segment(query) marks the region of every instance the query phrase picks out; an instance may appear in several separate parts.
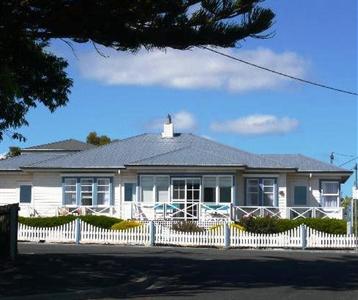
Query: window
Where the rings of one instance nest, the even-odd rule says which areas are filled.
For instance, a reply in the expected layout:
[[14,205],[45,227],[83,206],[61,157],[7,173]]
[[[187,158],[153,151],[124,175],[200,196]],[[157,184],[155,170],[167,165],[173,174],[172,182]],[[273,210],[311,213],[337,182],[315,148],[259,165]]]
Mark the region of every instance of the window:
[[78,205],[81,206],[106,206],[111,205],[111,200],[113,196],[112,190],[112,183],[111,178],[105,177],[72,177],[72,178],[66,176],[63,180],[63,205],[74,206]]
[[135,201],[136,195],[136,184],[134,183],[125,183],[124,186],[124,201],[128,202],[133,201]]
[[108,178],[98,178],[97,181],[97,205],[109,205],[110,203],[110,179]]
[[174,180],[173,181],[173,200],[185,200],[185,191],[186,183],[185,179],[176,179]]
[[232,181],[232,177],[228,176],[226,177],[219,177],[219,202],[227,203],[231,203],[231,193]]
[[76,205],[77,187],[76,189],[77,179],[75,178],[65,178],[64,181],[64,187],[63,185],[64,193],[64,205]]
[[190,202],[199,202],[200,198],[200,179],[186,179],[187,197],[187,199],[186,200]]
[[246,180],[246,204],[249,206],[275,206],[277,201],[276,189],[276,179],[270,178],[251,178]]
[[247,191],[246,195],[247,205],[250,206],[259,206],[260,204],[260,199],[259,201],[260,196],[260,192],[259,180],[257,179],[247,179]]
[[20,185],[20,197],[19,202],[22,203],[31,203],[32,193],[32,186],[30,185]]
[[321,205],[324,207],[339,207],[339,203],[340,185],[338,181],[322,181],[321,184]]
[[142,176],[141,178],[142,196],[142,201],[145,202],[153,202],[154,200],[154,195],[153,191],[154,187],[154,176]]
[[91,178],[81,178],[80,182],[81,186],[80,198],[81,200],[81,205],[88,206],[92,206],[93,202],[93,179]]
[[294,189],[294,204],[297,205],[306,205],[307,203],[307,187],[305,186],[295,186]]
[[157,176],[156,179],[156,194],[157,192],[156,198],[158,202],[169,202],[169,177],[167,176]]
[[274,206],[275,200],[275,180],[273,179],[262,179],[262,183],[263,199],[263,206]]
[[204,198],[204,202],[207,202],[216,203],[216,177],[204,177],[203,180]]

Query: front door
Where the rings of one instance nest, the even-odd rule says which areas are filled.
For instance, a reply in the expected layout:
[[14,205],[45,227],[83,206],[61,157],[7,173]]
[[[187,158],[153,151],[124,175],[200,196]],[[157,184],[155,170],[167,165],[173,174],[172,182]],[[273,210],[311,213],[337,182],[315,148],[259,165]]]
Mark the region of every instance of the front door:
[[200,189],[200,178],[173,178],[172,181],[173,190],[172,188],[172,203],[174,207],[172,217],[173,219],[186,220],[197,220],[199,213]]

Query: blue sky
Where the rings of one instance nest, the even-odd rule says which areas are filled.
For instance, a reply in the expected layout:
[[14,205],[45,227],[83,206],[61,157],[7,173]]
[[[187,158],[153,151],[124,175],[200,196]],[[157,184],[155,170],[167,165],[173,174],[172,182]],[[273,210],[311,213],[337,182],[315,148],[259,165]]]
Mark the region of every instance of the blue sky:
[[[120,138],[151,131],[159,131],[158,120],[168,113],[175,115],[181,130],[190,131],[245,150],[260,153],[302,153],[328,162],[330,152],[357,155],[357,97],[346,95],[285,80],[243,66],[237,63],[196,50],[182,54],[174,51],[131,54],[117,54],[107,49],[100,48],[111,58],[101,58],[90,45],[76,46],[77,59],[64,42],[54,42],[50,50],[65,57],[71,63],[68,71],[74,82],[69,104],[52,114],[40,106],[27,114],[30,126],[19,129],[27,138],[26,144],[6,139],[0,143],[0,153],[6,152],[9,146],[16,145],[23,147],[68,138],[84,139],[90,130],[116,138]],[[356,0],[334,1],[271,0],[264,3],[277,14],[273,29],[275,33],[273,38],[265,40],[249,39],[241,43],[241,49],[224,51],[293,74],[348,90],[357,90],[357,5]],[[352,179],[344,187],[344,193],[349,193],[352,183]],[[346,161],[347,157],[337,156],[336,164]],[[256,126],[253,132],[250,124]]]

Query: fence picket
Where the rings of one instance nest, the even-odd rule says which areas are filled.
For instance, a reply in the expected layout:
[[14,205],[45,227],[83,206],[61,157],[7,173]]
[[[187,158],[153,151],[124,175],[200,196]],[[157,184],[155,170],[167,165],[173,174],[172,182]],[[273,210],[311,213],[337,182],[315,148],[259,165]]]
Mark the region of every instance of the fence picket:
[[[154,228],[154,244],[186,246],[206,246],[223,247],[225,244],[225,227],[221,226],[201,232],[193,232],[189,233],[174,231],[169,224],[167,220],[165,223],[156,222]],[[299,226],[285,232],[273,234],[262,234],[246,232],[234,227],[230,227],[229,234],[229,243],[231,247],[252,248],[302,248],[302,233]],[[150,224],[144,221],[141,226],[125,230],[118,231],[110,229],[99,228],[80,220],[80,237],[81,243],[129,244],[138,245],[148,245],[150,241]],[[32,227],[19,223],[18,228],[18,240],[33,241],[37,242],[41,240],[48,242],[75,242],[76,230],[75,221],[63,225],[49,228]],[[324,233],[306,226],[306,247],[326,249],[330,248],[341,249],[355,248],[357,240],[353,234],[345,235],[339,235]]]

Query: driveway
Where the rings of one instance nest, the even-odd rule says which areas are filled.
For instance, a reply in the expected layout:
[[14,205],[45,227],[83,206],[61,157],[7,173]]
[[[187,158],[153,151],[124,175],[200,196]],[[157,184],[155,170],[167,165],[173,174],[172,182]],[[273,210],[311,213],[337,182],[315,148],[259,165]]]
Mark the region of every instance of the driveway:
[[214,249],[149,247],[132,247],[92,245],[72,245],[19,243],[20,254],[16,263],[0,262],[0,298],[20,299],[114,299],[118,298],[135,299],[180,299],[184,298],[211,299],[327,299],[358,299],[358,254],[350,252],[334,252],[241,250],[237,249],[226,250]]

